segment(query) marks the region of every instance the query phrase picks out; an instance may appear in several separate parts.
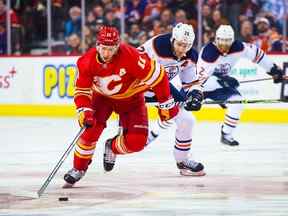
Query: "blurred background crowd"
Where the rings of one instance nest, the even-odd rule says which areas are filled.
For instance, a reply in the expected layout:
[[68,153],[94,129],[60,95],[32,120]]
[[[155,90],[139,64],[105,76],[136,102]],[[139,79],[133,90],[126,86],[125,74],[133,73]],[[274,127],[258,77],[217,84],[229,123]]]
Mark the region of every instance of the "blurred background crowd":
[[[181,22],[193,25],[196,33],[201,30],[201,42],[204,44],[214,39],[215,31],[220,24],[231,24],[235,30],[236,38],[246,42],[251,42],[256,44],[267,52],[288,52],[288,46],[286,38],[287,33],[287,14],[288,0],[201,0],[201,12],[199,9],[198,0],[124,0],[125,24],[125,29],[122,39],[136,47],[140,45],[150,38],[158,34],[169,32],[176,23]],[[121,32],[121,8],[120,0],[85,0],[85,15],[82,14],[81,5],[81,0],[51,0],[51,36],[52,50],[51,54],[58,55],[77,55],[89,48],[95,46],[95,40],[98,31],[102,24],[116,26]],[[11,23],[11,52],[13,55],[32,54],[42,55],[48,53],[47,48],[47,0],[11,0],[10,3],[11,8],[9,12]],[[0,54],[7,54],[7,0],[0,0]],[[85,25],[83,34],[82,31],[82,17],[85,17]],[[200,26],[198,21],[199,17],[197,13],[201,13],[202,20]],[[197,49],[197,42],[200,39],[196,37],[195,46]],[[80,39],[84,34],[85,40]]]

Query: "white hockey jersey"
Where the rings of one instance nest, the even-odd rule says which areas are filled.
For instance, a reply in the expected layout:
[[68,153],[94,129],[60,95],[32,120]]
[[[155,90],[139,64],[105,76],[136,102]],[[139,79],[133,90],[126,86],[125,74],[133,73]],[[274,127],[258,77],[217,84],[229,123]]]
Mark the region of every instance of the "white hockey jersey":
[[199,79],[196,69],[196,65],[198,57],[198,52],[192,48],[189,50],[183,58],[179,59],[173,54],[172,47],[170,39],[171,37],[171,32],[166,34],[158,35],[145,42],[142,46],[138,48],[141,52],[146,52],[150,57],[155,59],[159,63],[164,66],[167,74],[170,81],[174,79],[178,74],[182,85],[187,88],[196,83]]
[[199,73],[204,72],[210,76],[213,74],[218,74],[223,76],[230,75],[231,70],[240,58],[245,58],[253,62],[258,64],[264,68],[268,72],[272,68],[273,64],[261,49],[256,47],[254,44],[245,43],[237,40],[233,42],[233,43],[227,55],[222,55],[217,48],[215,44],[211,42],[202,48],[200,52],[199,57],[197,64],[197,69]]

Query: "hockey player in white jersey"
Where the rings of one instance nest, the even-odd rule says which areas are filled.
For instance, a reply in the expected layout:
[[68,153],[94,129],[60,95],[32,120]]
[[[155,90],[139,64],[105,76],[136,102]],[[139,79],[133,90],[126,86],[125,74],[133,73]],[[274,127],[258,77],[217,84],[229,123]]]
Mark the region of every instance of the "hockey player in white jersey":
[[[187,90],[187,97],[190,98],[190,102],[185,105],[187,106],[181,108],[178,114],[174,119],[176,126],[174,154],[177,166],[181,175],[194,176],[201,176],[205,175],[204,166],[200,163],[190,158],[190,150],[192,142],[192,131],[195,123],[195,119],[190,110],[199,110],[203,99],[202,89],[201,85],[194,85],[193,87],[189,88],[193,83],[201,82],[196,72],[196,65],[198,54],[192,47],[195,37],[195,36],[192,26],[186,24],[178,23],[173,29],[172,33],[163,34],[155,37],[149,40],[140,47],[138,48],[140,51],[145,52],[152,58],[156,59],[166,70],[170,82],[173,82],[177,78],[181,80],[181,84],[178,89],[179,91],[182,87]],[[150,131],[148,142],[152,142],[157,137],[159,132],[162,132],[155,129]],[[166,127],[173,122],[161,122],[159,119],[158,124],[159,130],[165,130]],[[173,94],[175,100],[177,101],[177,94]],[[148,94],[147,94],[144,96],[153,96]]]
[[[263,67],[267,72],[267,73],[273,77],[275,83],[281,82],[283,78],[283,71],[267,57],[263,51],[255,46],[255,45],[234,40],[234,31],[230,25],[221,25],[216,32],[215,41],[209,43],[202,48],[199,54],[199,58],[197,64],[197,71],[207,73],[209,78],[204,85],[204,98],[220,101],[233,100],[241,100],[243,99],[239,91],[237,90],[239,83],[234,77],[229,76],[232,68],[240,58],[245,58]],[[239,145],[239,142],[233,138],[233,133],[238,123],[243,108],[243,104],[226,104],[227,110],[226,110],[224,122],[221,131],[221,143],[233,146]]]

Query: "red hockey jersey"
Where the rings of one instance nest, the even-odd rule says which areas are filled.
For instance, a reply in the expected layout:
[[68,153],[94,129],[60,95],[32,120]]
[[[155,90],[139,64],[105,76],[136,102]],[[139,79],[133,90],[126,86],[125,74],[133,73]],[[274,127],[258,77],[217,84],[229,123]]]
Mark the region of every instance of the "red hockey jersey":
[[164,102],[170,98],[169,82],[163,67],[158,64],[155,60],[151,59],[145,54],[141,54],[133,47],[125,44],[121,44],[117,53],[109,63],[103,63],[99,61],[99,57],[96,48],[92,48],[77,61],[78,71],[78,76],[74,96],[74,100],[77,107],[91,107],[91,102],[92,94],[96,92],[96,93],[112,99],[123,100],[127,100],[132,96],[143,92],[150,88],[154,91],[159,102]]

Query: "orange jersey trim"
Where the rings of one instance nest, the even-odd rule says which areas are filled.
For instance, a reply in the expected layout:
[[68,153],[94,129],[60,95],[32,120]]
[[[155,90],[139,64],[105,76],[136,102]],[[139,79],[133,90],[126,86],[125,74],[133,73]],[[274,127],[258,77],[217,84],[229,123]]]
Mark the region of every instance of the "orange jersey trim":
[[163,78],[165,74],[165,71],[163,67],[161,65],[160,72],[160,73],[158,77],[150,86],[152,88],[156,86]]
[[95,145],[89,146],[82,144],[78,142],[77,144],[81,149],[86,150],[91,150],[95,149]]
[[150,70],[148,74],[143,80],[143,82],[145,82],[151,78],[155,71],[156,61],[152,59],[151,62],[151,66]]

